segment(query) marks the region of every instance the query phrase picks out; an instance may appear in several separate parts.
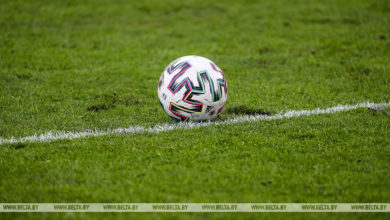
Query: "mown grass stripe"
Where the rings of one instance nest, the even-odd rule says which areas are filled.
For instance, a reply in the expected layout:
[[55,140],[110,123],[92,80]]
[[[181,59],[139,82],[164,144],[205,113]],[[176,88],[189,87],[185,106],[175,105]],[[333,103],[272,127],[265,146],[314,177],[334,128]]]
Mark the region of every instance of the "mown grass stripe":
[[384,103],[378,103],[364,102],[353,105],[340,105],[324,109],[304,110],[290,110],[281,112],[272,116],[264,115],[248,115],[240,116],[222,121],[199,123],[190,122],[170,123],[156,125],[152,127],[132,126],[125,128],[121,128],[106,130],[94,130],[79,132],[73,132],[59,131],[49,132],[42,134],[17,138],[13,137],[9,139],[0,138],[0,144],[22,143],[29,142],[48,142],[56,140],[72,139],[101,136],[113,134],[132,134],[148,132],[152,133],[156,133],[180,129],[190,129],[218,125],[265,120],[272,120],[288,118],[305,116],[323,114],[332,114],[338,112],[347,111],[360,108],[371,108],[375,109],[388,107],[390,106],[390,102]]

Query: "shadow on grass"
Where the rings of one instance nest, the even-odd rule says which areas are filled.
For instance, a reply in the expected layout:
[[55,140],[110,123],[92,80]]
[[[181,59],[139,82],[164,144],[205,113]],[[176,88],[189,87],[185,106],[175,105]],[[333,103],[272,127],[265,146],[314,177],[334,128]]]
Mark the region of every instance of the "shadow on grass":
[[257,109],[250,108],[246,106],[235,106],[237,107],[233,107],[227,108],[225,112],[230,114],[241,115],[265,115],[269,116],[273,115],[271,113],[259,108]]

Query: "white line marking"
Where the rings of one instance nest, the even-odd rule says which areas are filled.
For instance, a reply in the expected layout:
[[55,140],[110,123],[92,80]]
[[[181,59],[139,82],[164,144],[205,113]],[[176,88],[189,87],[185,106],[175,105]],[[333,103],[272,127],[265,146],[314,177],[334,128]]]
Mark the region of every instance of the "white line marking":
[[73,139],[96,136],[101,136],[115,134],[134,134],[147,132],[156,133],[180,129],[188,129],[204,127],[216,125],[221,125],[235,123],[256,121],[265,120],[272,120],[321,114],[332,114],[338,112],[347,111],[359,108],[367,108],[378,109],[388,107],[390,106],[390,102],[386,103],[375,103],[365,102],[354,105],[340,105],[324,109],[304,110],[292,110],[281,112],[275,115],[270,116],[262,115],[251,115],[241,116],[221,121],[201,123],[186,122],[176,123],[169,123],[157,125],[153,127],[131,126],[127,128],[120,128],[101,131],[103,130],[93,130],[81,132],[70,132],[62,131],[50,132],[38,135],[36,133],[35,135],[18,138],[13,137],[9,139],[0,138],[0,144],[22,143],[29,142],[48,142],[56,140]]

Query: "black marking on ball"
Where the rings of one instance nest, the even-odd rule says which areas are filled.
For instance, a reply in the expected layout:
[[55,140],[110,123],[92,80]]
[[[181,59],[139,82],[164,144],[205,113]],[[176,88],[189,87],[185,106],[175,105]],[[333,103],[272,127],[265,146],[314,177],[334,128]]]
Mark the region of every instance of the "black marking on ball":
[[206,113],[210,112],[213,108],[212,106],[207,106],[205,111]]

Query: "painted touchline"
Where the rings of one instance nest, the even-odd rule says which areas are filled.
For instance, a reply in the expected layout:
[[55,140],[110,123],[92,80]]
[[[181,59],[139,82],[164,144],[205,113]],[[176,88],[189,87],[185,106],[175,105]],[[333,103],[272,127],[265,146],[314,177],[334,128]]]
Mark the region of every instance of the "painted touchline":
[[176,124],[170,123],[156,125],[152,127],[132,126],[125,128],[121,128],[106,130],[93,130],[81,132],[71,132],[61,131],[49,132],[42,134],[17,138],[13,137],[9,139],[0,138],[0,144],[22,143],[29,142],[48,142],[56,140],[70,139],[74,139],[86,137],[93,137],[114,134],[133,134],[147,132],[154,133],[158,133],[166,131],[181,129],[188,129],[218,125],[265,120],[271,120],[288,118],[322,114],[332,114],[338,112],[347,111],[360,108],[371,108],[375,109],[388,107],[390,106],[390,102],[384,103],[377,103],[365,102],[354,105],[340,105],[324,109],[304,110],[290,110],[281,112],[272,116],[262,115],[248,115],[240,116],[222,121],[199,123],[188,122],[174,123]]

